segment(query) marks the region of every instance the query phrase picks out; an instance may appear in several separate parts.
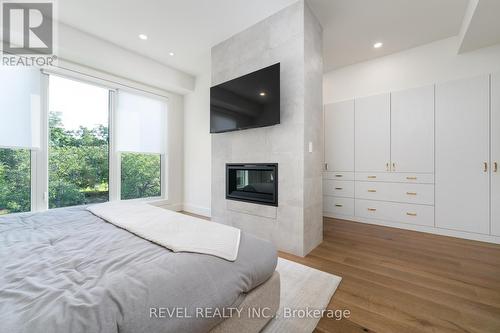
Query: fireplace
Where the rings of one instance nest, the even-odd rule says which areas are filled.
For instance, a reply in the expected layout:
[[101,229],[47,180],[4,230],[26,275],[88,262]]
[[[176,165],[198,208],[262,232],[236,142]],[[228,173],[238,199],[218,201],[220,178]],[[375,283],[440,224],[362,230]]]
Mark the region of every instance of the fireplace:
[[278,206],[278,164],[226,164],[226,199],[233,200],[243,201],[261,204],[265,205]]

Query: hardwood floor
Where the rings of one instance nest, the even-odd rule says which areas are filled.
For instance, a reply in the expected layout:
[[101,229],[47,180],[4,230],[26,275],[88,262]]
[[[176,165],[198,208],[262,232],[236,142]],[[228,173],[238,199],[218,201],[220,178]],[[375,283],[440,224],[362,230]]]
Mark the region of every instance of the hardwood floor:
[[340,276],[343,280],[329,304],[328,309],[348,309],[352,313],[348,319],[338,320],[323,318],[314,332],[396,332],[400,333],[425,332],[500,332],[500,245],[491,244],[353,222],[324,218],[324,242],[304,258],[282,253],[281,257]]

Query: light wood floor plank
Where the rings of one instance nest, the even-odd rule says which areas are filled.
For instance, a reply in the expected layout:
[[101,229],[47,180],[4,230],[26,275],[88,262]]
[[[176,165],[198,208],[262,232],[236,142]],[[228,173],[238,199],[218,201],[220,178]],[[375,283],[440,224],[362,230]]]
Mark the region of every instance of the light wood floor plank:
[[349,309],[352,315],[347,319],[338,320],[322,318],[314,332],[381,332],[451,332],[500,332],[500,245],[485,243],[392,228],[326,218],[324,219],[324,242],[303,259],[283,252],[279,256],[343,277],[342,281],[329,305],[328,309]]

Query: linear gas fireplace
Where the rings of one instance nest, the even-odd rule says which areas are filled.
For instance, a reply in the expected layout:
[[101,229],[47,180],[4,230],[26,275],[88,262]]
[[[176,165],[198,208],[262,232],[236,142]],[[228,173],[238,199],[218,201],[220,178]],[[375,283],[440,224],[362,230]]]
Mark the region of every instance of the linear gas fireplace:
[[226,199],[251,202],[266,205],[278,206],[278,164],[226,164]]

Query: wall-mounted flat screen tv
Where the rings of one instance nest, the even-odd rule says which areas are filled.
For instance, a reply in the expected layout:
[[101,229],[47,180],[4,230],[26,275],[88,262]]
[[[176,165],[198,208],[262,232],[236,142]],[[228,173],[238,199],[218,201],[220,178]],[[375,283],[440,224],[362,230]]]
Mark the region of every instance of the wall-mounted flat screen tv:
[[280,123],[280,63],[276,64],[212,87],[210,93],[210,133],[217,133],[240,130],[258,127],[270,126]]

